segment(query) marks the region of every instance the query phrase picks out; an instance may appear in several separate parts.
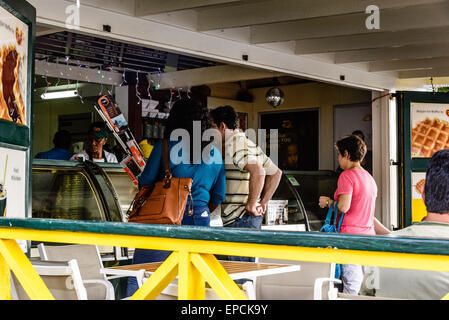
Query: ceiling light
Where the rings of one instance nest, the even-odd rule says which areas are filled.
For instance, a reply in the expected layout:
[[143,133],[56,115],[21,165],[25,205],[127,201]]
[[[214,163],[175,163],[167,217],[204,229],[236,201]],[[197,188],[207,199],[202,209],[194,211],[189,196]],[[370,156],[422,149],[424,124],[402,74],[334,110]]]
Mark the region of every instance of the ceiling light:
[[41,94],[41,98],[45,100],[54,99],[67,98],[76,97],[77,95],[77,91],[75,90],[71,90],[67,91],[63,91],[49,92]]

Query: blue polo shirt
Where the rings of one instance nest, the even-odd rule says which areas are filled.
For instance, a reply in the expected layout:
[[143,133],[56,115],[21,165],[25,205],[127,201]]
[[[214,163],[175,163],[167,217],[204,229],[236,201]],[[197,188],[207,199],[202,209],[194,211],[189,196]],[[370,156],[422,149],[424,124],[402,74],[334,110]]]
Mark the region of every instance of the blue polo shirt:
[[35,159],[41,159],[60,160],[68,160],[72,157],[68,150],[59,148],[54,148],[50,150],[45,152],[40,152],[36,154]]
[[[169,155],[173,148],[175,148],[174,152],[178,151],[176,159],[169,158],[170,169],[172,173],[173,177],[193,178],[192,189],[192,195],[195,208],[207,205],[210,202],[215,205],[221,204],[224,199],[226,183],[225,178],[225,169],[221,155],[217,148],[212,147],[210,156],[205,162],[202,158],[200,164],[190,164],[188,152],[182,153],[183,141],[169,141]],[[164,175],[164,167],[162,157],[162,141],[158,141],[154,147],[147,162],[144,170],[138,178],[140,185],[150,185],[157,181],[161,181]]]

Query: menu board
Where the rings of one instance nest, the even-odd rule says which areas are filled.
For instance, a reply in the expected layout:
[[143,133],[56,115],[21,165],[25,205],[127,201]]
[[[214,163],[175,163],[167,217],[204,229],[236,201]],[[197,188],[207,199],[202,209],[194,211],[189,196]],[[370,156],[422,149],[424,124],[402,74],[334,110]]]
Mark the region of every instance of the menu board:
[[422,220],[427,214],[427,212],[422,193],[423,193],[424,189],[426,174],[425,172],[413,172],[412,175],[412,222],[418,222]]
[[431,158],[434,153],[443,149],[449,149],[449,104],[427,103],[411,103],[411,154],[412,158]]
[[16,17],[0,6],[0,51],[1,49],[0,62],[0,119],[4,119],[18,124],[27,125],[28,119],[26,118],[27,112],[26,108],[27,104],[27,94],[28,90],[27,86],[28,72],[28,26]]

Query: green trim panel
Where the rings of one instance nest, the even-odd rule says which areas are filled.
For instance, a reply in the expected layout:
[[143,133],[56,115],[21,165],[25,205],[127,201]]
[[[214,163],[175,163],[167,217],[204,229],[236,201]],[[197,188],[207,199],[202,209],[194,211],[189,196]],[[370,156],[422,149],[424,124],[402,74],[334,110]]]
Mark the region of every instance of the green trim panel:
[[27,126],[19,125],[15,123],[2,119],[0,119],[0,142],[6,143],[8,144],[21,146],[26,148],[30,147],[30,130]]
[[399,137],[398,151],[403,153],[399,158],[402,160],[402,167],[399,173],[399,177],[401,184],[400,194],[404,197],[398,202],[403,205],[400,209],[401,223],[401,227],[406,227],[412,224],[412,172],[425,172],[430,159],[426,158],[411,158],[411,103],[449,103],[449,93],[418,92],[406,91],[399,91],[396,93],[399,98],[397,101],[399,110],[398,111],[400,122],[401,134]]
[[2,227],[57,231],[86,232],[105,234],[109,234],[187,239],[233,242],[260,244],[326,248],[330,246],[341,249],[420,254],[449,255],[449,240],[439,239],[428,239],[397,237],[373,236],[366,236],[312,232],[298,232],[259,230],[232,228],[189,226],[155,225],[147,224],[61,220],[57,219],[24,219],[0,218],[0,235]]

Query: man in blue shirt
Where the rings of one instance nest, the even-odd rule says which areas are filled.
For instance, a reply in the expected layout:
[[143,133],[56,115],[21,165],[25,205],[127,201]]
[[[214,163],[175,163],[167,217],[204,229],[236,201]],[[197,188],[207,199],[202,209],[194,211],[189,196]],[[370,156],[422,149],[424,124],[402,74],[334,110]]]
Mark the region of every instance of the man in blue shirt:
[[54,148],[48,151],[36,153],[35,159],[63,160],[69,160],[71,156],[69,151],[71,144],[71,137],[69,132],[65,130],[61,130],[56,133],[54,137],[53,142],[55,146]]

